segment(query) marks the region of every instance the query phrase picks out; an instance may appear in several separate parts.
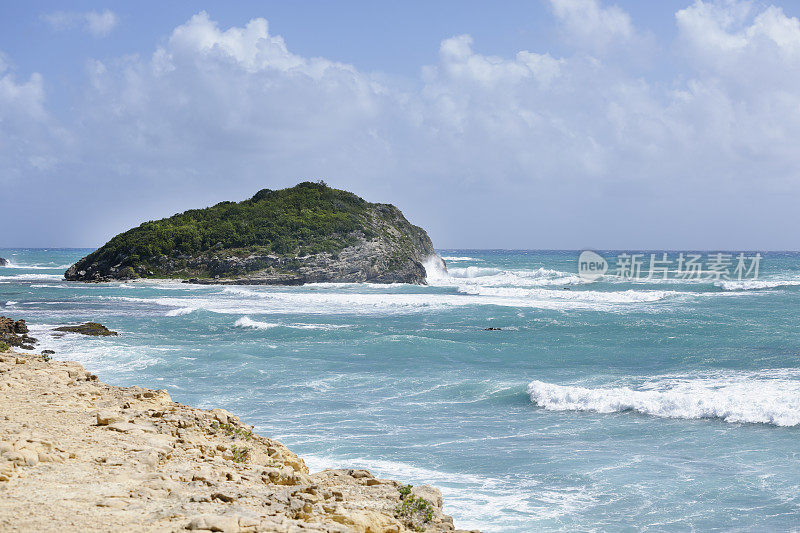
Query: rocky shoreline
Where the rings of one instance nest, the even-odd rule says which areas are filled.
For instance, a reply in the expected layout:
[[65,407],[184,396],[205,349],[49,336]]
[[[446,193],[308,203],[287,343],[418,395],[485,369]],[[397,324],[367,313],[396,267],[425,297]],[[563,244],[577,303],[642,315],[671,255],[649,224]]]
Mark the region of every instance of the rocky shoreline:
[[279,442],[253,433],[252,428],[224,409],[202,410],[173,402],[166,391],[107,385],[76,362],[55,361],[46,356],[6,352],[0,355],[0,531],[88,531],[349,532],[456,531],[451,518],[442,512],[442,493],[430,486],[411,487],[392,480],[378,479],[366,470],[327,470],[311,474],[303,461]]

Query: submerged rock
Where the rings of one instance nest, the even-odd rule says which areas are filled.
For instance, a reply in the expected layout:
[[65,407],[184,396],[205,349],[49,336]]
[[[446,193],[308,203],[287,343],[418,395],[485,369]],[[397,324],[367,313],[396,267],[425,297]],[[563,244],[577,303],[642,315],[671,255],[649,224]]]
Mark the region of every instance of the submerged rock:
[[444,263],[435,253],[431,240],[423,229],[411,224],[397,207],[389,204],[370,203],[351,193],[331,188],[323,183],[305,182],[291,188],[276,191],[264,189],[250,199],[239,202],[223,202],[212,207],[187,211],[162,220],[147,222],[115,237],[99,249],[79,261],[65,272],[66,280],[85,281],[127,280],[137,278],[176,278],[204,284],[267,284],[296,285],[313,282],[426,283],[425,261],[438,261],[440,270],[446,270]]
[[76,333],[93,336],[115,336],[119,333],[110,330],[104,325],[94,322],[88,322],[83,324],[71,326],[63,326],[55,328],[54,331]]

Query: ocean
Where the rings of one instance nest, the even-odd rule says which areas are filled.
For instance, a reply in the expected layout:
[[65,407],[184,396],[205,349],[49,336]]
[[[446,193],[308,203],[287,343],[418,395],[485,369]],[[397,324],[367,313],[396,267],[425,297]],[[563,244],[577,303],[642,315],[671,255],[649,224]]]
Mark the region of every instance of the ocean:
[[[62,281],[63,270],[91,250],[63,249],[0,249],[11,265],[0,269],[0,314],[28,321],[40,349],[55,349],[55,358],[77,360],[108,383],[167,389],[174,400],[204,408],[224,407],[263,434],[281,440],[316,470],[328,467],[365,467],[382,477],[439,487],[457,527],[496,532],[603,530],[691,530],[786,531],[800,528],[800,253],[764,253],[757,281],[603,279],[590,284],[577,275],[578,251],[440,250],[450,272],[429,271],[429,285],[315,284],[298,287],[205,286],[166,282],[85,284]],[[121,333],[118,337],[51,336],[52,326],[96,320]]]

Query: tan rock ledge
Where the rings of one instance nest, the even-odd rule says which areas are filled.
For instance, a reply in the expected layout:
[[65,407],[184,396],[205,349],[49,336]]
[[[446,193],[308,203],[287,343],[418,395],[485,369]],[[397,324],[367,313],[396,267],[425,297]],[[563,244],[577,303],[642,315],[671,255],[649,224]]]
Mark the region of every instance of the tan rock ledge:
[[172,402],[166,391],[108,386],[75,362],[45,361],[39,356],[8,352],[0,354],[0,531],[84,531],[355,532],[455,531],[450,517],[442,513],[442,494],[433,487],[416,487],[410,492],[400,482],[377,479],[366,470],[326,470],[312,475],[302,460],[279,442],[256,434],[233,414],[221,409],[206,411]]

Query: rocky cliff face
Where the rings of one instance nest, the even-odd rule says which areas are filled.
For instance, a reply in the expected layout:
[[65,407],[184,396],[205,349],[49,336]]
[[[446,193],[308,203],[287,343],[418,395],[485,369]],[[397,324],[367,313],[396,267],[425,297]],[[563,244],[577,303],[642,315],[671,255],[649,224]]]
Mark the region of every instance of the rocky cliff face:
[[407,486],[393,480],[377,478],[364,469],[309,471],[303,460],[278,441],[260,435],[234,415],[220,408],[207,411],[172,402],[167,391],[106,385],[79,364],[0,350],[0,469],[0,531],[37,532],[133,531],[138,532],[209,532],[408,533],[416,531],[457,533],[451,517],[443,513],[441,492],[431,486]]
[[[290,189],[262,192],[244,202],[194,211],[187,222],[186,213],[159,222],[145,224],[117,237],[67,270],[64,277],[68,280],[101,281],[141,278],[181,278],[195,283],[238,284],[279,284],[296,285],[313,282],[425,283],[426,273],[423,263],[431,259],[444,263],[435,253],[431,240],[423,229],[410,223],[394,205],[369,203],[349,193],[329,188],[323,184],[302,184]],[[177,246],[150,253],[160,246],[150,242],[170,229],[177,227],[181,235],[198,235],[210,243],[217,240],[216,228],[227,223],[252,237],[247,246],[240,246],[241,236],[194,250],[181,249]],[[259,239],[254,227],[271,227],[270,237]],[[133,243],[125,247],[120,241]]]

